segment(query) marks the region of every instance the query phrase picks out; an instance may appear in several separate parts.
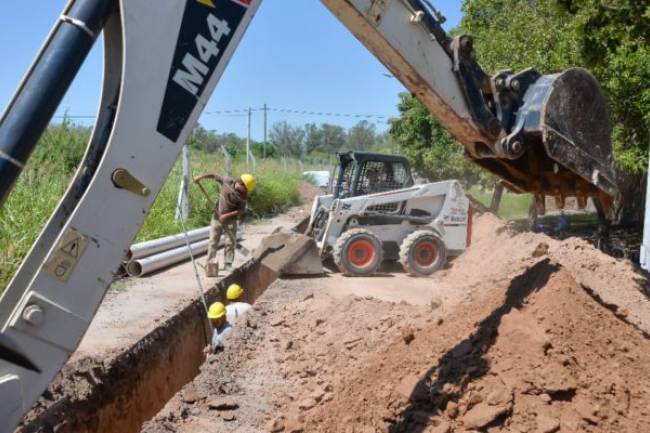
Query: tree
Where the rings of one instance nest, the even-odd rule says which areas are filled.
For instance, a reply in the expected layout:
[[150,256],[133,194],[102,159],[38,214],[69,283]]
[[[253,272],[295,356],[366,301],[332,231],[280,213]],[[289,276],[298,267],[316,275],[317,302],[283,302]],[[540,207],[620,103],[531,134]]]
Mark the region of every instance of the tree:
[[479,168],[468,161],[464,156],[464,150],[449,133],[435,120],[424,106],[414,97],[407,93],[401,93],[398,108],[401,117],[391,119],[389,131],[394,140],[401,144],[401,152],[408,157],[416,170],[423,176],[432,181],[442,180],[452,178],[458,179],[467,185],[477,183],[481,178]]
[[322,136],[321,129],[317,125],[313,123],[305,124],[305,150],[307,154],[308,154],[317,149],[322,148]]
[[321,125],[320,131],[321,131],[322,144],[322,148],[329,153],[332,153],[340,151],[345,147],[347,138],[346,133],[344,128],[338,125],[334,125],[325,123]]
[[351,150],[366,151],[371,149],[376,142],[376,134],[377,136],[375,125],[366,120],[363,120],[359,122],[348,131],[347,140],[347,145]]
[[291,125],[285,121],[274,123],[269,133],[269,140],[275,148],[279,155],[287,157],[293,157],[300,158],[305,155],[305,137],[306,133],[304,129],[300,127],[296,127]]

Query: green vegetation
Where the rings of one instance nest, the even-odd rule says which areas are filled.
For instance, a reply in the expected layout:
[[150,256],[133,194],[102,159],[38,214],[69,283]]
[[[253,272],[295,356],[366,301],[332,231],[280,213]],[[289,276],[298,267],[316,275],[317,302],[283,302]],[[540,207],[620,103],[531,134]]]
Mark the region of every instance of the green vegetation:
[[9,198],[0,211],[0,293],[2,291],[26,254],[65,191],[79,161],[82,157],[90,132],[88,128],[77,127],[65,121],[60,125],[49,128],[41,139],[41,144],[34,153],[27,168],[20,177]]
[[329,160],[329,156],[339,151],[346,150],[396,152],[398,146],[391,138],[390,134],[377,132],[375,124],[366,120],[361,120],[346,131],[343,127],[326,123],[319,125],[311,123],[301,126],[292,125],[285,121],[274,123],[269,132],[269,146],[274,154],[282,156],[303,159],[307,157],[319,157],[323,160]]
[[[62,124],[49,127],[6,203],[0,211],[0,294],[34,242],[64,193],[83,155],[90,132],[89,128],[75,126],[65,119]],[[299,186],[302,178],[297,164],[289,164],[286,170],[281,162],[269,159],[259,162],[257,168],[258,186],[250,197],[247,219],[251,221],[277,213],[299,202]],[[175,220],[176,207],[181,175],[181,166],[179,160],[162,188],[137,238],[142,241],[180,232],[181,228]],[[206,152],[195,147],[192,151],[192,176],[204,172],[215,172],[227,174],[222,153]],[[192,212],[188,224],[188,229],[208,225],[212,210],[198,188],[191,185]],[[236,176],[248,170],[239,156],[233,159],[232,174]],[[205,186],[214,199],[218,196],[218,184],[206,180]]]
[[467,186],[474,185],[478,183],[489,183],[491,179],[489,175],[467,160],[464,155],[463,147],[457,143],[453,136],[440,125],[423,105],[411,94],[403,93],[398,107],[400,114],[399,118],[390,119],[390,134],[401,146],[402,154],[408,157],[415,169],[423,176],[433,181],[443,180],[451,178],[458,179]]
[[[512,220],[527,219],[529,209],[532,202],[532,197],[528,194],[516,194],[504,192],[499,208],[499,216],[508,220]],[[473,186],[467,193],[477,200],[486,207],[490,207],[492,198],[492,192]]]

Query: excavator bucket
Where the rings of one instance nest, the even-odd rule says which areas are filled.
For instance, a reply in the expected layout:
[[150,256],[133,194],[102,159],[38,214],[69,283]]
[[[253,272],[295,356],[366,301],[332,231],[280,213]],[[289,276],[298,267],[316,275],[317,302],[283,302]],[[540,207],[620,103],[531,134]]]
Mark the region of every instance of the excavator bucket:
[[566,197],[576,197],[579,205],[584,206],[588,198],[592,198],[609,219],[613,218],[615,200],[618,196],[613,163],[609,116],[605,95],[593,75],[582,68],[572,68],[558,74],[543,75],[527,88],[510,133],[502,142],[523,146],[522,153],[515,158],[472,158],[475,162],[500,176],[504,181],[504,185],[514,192],[528,192],[534,194],[542,204],[544,196],[555,197],[557,206],[562,208]]

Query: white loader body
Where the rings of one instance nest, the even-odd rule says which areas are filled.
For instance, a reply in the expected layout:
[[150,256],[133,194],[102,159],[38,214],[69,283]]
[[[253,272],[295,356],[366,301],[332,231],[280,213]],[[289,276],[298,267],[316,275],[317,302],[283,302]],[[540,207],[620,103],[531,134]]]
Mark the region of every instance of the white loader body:
[[399,247],[404,239],[415,230],[433,230],[444,243],[450,255],[460,254],[468,246],[469,240],[468,232],[470,224],[470,203],[460,183],[454,179],[440,182],[419,185],[397,190],[356,197],[337,199],[331,194],[317,197],[312,207],[310,222],[311,228],[316,222],[319,212],[326,211],[328,215],[324,230],[316,240],[322,255],[330,253],[340,235],[349,229],[361,227],[374,233],[384,244],[393,243]]

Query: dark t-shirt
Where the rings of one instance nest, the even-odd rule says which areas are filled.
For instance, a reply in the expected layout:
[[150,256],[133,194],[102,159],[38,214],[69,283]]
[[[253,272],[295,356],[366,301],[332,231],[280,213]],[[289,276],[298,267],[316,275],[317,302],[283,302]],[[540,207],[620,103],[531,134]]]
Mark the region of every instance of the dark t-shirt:
[[237,180],[223,176],[217,176],[215,180],[221,184],[221,191],[219,200],[214,209],[215,215],[218,219],[222,215],[235,211],[243,212],[246,206],[247,194],[245,190],[236,189]]

